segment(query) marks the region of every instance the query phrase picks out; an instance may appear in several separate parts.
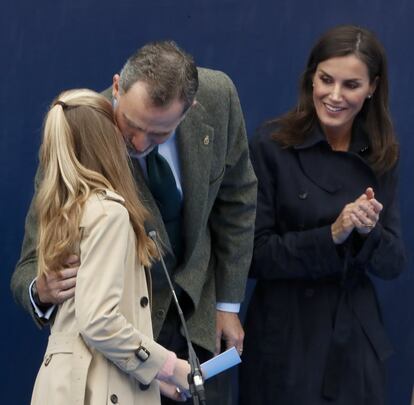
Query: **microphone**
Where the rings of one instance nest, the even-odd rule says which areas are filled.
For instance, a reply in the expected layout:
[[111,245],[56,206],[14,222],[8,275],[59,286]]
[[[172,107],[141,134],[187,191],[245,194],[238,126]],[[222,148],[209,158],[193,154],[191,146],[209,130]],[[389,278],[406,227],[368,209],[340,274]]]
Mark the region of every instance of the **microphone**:
[[161,264],[169,285],[170,290],[172,294],[175,305],[177,309],[184,332],[184,336],[187,343],[189,359],[188,360],[190,365],[191,371],[188,377],[188,381],[194,405],[202,404],[206,404],[204,384],[204,380],[201,371],[199,360],[195,352],[191,341],[189,335],[186,322],[174,288],[157,241],[157,232],[154,230],[150,230],[147,235],[151,238],[155,245],[159,255]]

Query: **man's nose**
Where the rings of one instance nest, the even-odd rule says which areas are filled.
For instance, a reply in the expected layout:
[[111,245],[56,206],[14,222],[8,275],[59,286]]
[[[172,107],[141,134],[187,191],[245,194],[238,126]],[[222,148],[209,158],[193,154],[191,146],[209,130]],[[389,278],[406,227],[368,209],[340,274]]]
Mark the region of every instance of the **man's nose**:
[[130,139],[131,142],[137,152],[143,152],[151,146],[151,142],[149,137],[148,134],[143,131],[134,131]]

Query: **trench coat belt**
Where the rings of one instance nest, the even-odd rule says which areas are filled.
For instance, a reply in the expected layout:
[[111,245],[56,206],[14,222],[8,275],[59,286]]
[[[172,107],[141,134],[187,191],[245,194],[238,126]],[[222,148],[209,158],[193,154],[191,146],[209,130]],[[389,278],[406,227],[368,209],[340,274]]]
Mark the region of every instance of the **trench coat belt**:
[[48,345],[46,351],[46,356],[61,352],[72,353],[71,388],[72,394],[71,405],[83,405],[85,397],[85,386],[87,379],[87,375],[92,356],[91,352],[79,334],[60,333],[52,333],[49,337]]
[[[365,308],[359,308],[354,305],[353,292],[353,288],[358,281],[359,276],[355,273],[343,282],[334,320],[334,327],[328,352],[324,375],[322,391],[323,396],[328,399],[333,400],[338,397],[345,359],[347,354],[348,350],[352,350],[349,346],[352,329],[352,323],[357,320],[371,344],[378,358],[383,361],[393,353],[393,349],[382,324],[378,319],[376,312],[374,314]],[[362,270],[359,274],[364,274]]]

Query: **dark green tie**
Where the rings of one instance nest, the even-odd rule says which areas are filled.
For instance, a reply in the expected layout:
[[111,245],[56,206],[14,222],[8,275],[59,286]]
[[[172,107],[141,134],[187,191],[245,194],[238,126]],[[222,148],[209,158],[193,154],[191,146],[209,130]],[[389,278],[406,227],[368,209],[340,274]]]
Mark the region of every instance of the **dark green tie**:
[[159,154],[158,146],[146,156],[146,162],[149,188],[153,196],[156,201],[161,214],[174,252],[178,260],[181,260],[182,248],[181,221],[181,212],[182,206],[180,193],[177,187],[173,173],[166,159]]

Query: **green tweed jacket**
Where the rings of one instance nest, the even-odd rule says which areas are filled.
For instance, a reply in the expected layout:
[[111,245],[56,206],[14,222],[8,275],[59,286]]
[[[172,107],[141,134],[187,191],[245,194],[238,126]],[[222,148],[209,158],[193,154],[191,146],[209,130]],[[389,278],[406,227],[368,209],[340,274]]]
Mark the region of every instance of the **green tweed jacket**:
[[[155,228],[164,245],[166,252],[166,262],[176,284],[189,295],[192,309],[188,319],[189,333],[193,342],[214,353],[215,346],[216,302],[238,303],[243,300],[253,245],[257,182],[250,162],[244,121],[237,93],[232,81],[222,72],[199,68],[199,88],[196,98],[196,103],[179,126],[176,135],[180,164],[183,193],[183,226],[185,250],[183,260],[177,265],[159,210],[145,182],[138,162],[133,159],[135,178],[144,202],[153,214],[151,228]],[[38,324],[43,325],[33,311],[28,292],[29,285],[36,275],[36,244],[37,224],[33,202],[27,215],[25,233],[21,255],[12,278],[11,287],[15,298],[33,317]],[[153,305],[152,312],[154,335],[158,336],[172,298],[160,267],[157,263],[152,269],[153,291]],[[110,97],[110,91],[105,91],[106,96]]]

